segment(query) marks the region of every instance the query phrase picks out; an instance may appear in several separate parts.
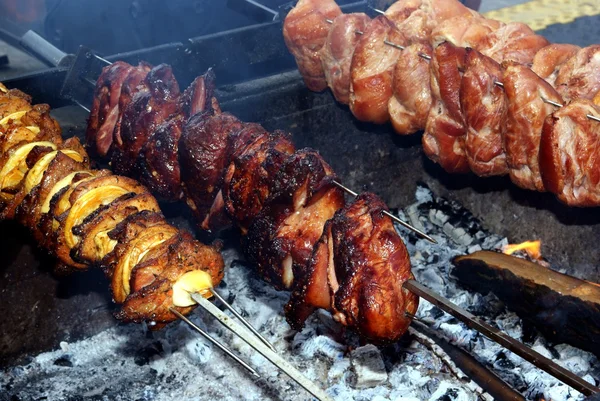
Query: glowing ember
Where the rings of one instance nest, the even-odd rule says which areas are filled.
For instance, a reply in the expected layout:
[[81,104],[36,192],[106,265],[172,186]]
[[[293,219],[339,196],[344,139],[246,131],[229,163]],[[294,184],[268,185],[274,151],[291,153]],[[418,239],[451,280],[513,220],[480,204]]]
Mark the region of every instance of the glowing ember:
[[522,243],[518,244],[509,244],[503,247],[502,251],[506,254],[510,255],[518,251],[523,251],[527,253],[527,255],[534,259],[541,259],[541,240],[536,240],[534,241],[526,241]]

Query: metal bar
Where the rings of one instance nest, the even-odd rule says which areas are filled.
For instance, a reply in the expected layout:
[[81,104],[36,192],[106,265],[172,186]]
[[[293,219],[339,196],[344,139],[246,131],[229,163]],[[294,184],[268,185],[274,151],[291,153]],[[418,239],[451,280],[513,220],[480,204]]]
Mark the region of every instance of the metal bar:
[[209,341],[216,346],[246,369],[257,378],[261,377],[256,370],[255,370],[225,346],[211,336],[174,308],[170,308],[170,311],[183,321],[192,327],[196,331]]
[[486,323],[474,315],[435,293],[425,286],[414,280],[409,280],[404,283],[404,288],[410,291],[433,304],[463,322],[470,328],[474,329],[494,341],[566,384],[585,395],[590,395],[600,393],[600,388],[596,387],[520,342],[514,339],[498,329]]
[[238,320],[258,338],[268,347],[274,352],[276,352],[276,350],[272,344],[267,340],[248,322],[223,298],[221,296],[214,288],[210,288],[210,293],[221,302],[227,309],[231,311]]
[[320,388],[307,378],[299,371],[288,362],[272,351],[250,333],[243,327],[239,325],[209,301],[200,295],[192,293],[191,297],[202,307],[209,313],[244,341],[277,367],[319,400],[324,401],[334,401],[331,397]]

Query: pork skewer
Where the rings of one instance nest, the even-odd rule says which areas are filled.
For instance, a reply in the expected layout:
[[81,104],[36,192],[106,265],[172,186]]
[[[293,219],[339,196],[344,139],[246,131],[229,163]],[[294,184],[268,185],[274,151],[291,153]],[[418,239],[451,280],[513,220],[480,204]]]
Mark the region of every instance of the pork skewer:
[[[377,306],[377,311],[364,310],[364,317],[355,314],[351,308],[353,297],[346,295],[361,291],[368,297],[377,297],[376,293],[368,295],[369,287],[361,286],[361,282],[348,283],[346,274],[361,276],[361,272],[352,265],[366,251],[375,245],[366,233],[377,232],[373,238],[391,239],[389,232],[394,230],[390,220],[381,219],[385,209],[377,198],[370,194],[359,195],[354,204],[339,210],[333,218],[325,224],[321,238],[314,246],[313,256],[303,268],[303,262],[296,268],[294,258],[302,260],[303,256],[297,255],[288,260],[294,251],[286,248],[285,252],[293,252],[287,256],[277,254],[280,245],[274,246],[279,241],[287,241],[291,239],[286,234],[273,238],[266,234],[273,231],[272,225],[278,226],[282,220],[288,221],[290,228],[286,231],[296,235],[295,227],[311,227],[304,224],[305,220],[303,206],[312,196],[308,195],[297,196],[298,185],[304,182],[314,182],[301,173],[298,177],[293,179],[291,189],[283,180],[280,194],[274,193],[269,196],[276,199],[292,197],[295,205],[298,201],[301,206],[293,211],[287,211],[277,202],[272,203],[266,210],[259,213],[253,224],[242,223],[242,228],[246,233],[246,246],[258,267],[261,274],[279,288],[290,288],[292,280],[301,280],[296,286],[290,301],[286,307],[286,313],[292,327],[300,327],[308,315],[316,308],[333,309],[334,319],[348,325],[354,326],[362,337],[374,340],[393,341],[399,333],[403,333],[411,320],[395,318],[391,320],[387,319],[388,314],[385,308],[399,303],[410,316],[415,309],[415,298],[406,296],[416,288],[411,276],[391,280],[392,283],[402,283],[401,287],[382,290],[386,297],[396,297],[394,301],[385,303],[374,302]],[[277,165],[280,172],[275,178],[275,188],[279,187],[277,181],[290,173],[293,177],[306,166],[317,166],[322,162],[318,156],[306,151],[299,151],[281,166]],[[246,141],[247,146],[258,151],[262,145],[276,140],[277,135],[272,136],[254,125],[245,135],[249,135],[253,132],[255,144]],[[373,254],[371,262],[384,263],[392,268],[396,263],[389,260],[404,259],[407,255],[395,252],[388,256],[385,249],[381,248]],[[559,376],[581,388],[581,384],[576,376],[568,372],[557,370],[554,365],[541,364],[541,368]],[[519,343],[512,346],[519,355],[532,355],[533,351]],[[353,195],[358,195],[342,185],[334,178],[330,183]],[[325,295],[330,292],[327,286],[340,287],[335,289],[335,303]],[[254,165],[253,158],[245,157],[239,166]],[[373,221],[373,228],[364,230],[362,221]],[[315,177],[317,188],[329,188],[317,182],[327,183]],[[354,238],[367,237],[367,243],[355,242]],[[431,294],[423,293],[424,299],[437,300]],[[235,215],[246,216],[244,211],[235,211]],[[340,275],[339,269],[348,269],[348,273]],[[340,266],[335,265],[335,274],[331,266],[337,260]],[[323,200],[328,192],[320,191]],[[461,311],[457,309],[454,313],[461,317]],[[388,274],[381,271],[368,274]],[[306,164],[298,164],[303,161],[313,160]],[[285,143],[285,136],[277,138]],[[323,170],[320,174],[325,173],[325,177],[330,174]],[[272,210],[276,211],[275,217],[271,216]],[[248,217],[238,217],[244,222]],[[235,172],[229,176],[228,180],[235,176]],[[357,318],[363,319],[362,324]]]
[[[47,105],[30,106],[28,96],[17,90],[9,90],[0,84],[0,219],[15,218],[30,229],[43,246],[61,261],[60,270],[84,269],[92,265],[100,265],[110,279],[113,299],[124,306],[116,316],[123,321],[146,322],[155,330],[178,318],[191,323],[183,314],[192,311],[197,301],[189,296],[195,294],[202,298],[216,292],[212,284],[221,281],[223,273],[223,261],[216,247],[204,246],[187,234],[166,223],[155,200],[144,187],[130,178],[112,175],[106,170],[90,170],[87,154],[76,137],[63,142],[58,125],[49,115]],[[284,371],[293,373],[293,379],[321,400],[332,400],[325,393],[287,364]],[[240,358],[205,332],[198,331],[206,338],[254,375],[259,374]],[[273,353],[271,345],[261,336],[254,341],[266,342],[259,352],[266,350]],[[228,329],[239,327],[228,325]],[[250,336],[244,332],[245,340]]]

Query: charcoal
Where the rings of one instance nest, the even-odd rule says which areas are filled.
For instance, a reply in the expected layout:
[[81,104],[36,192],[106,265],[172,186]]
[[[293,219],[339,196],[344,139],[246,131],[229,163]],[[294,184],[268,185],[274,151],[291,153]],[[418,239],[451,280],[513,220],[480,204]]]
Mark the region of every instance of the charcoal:
[[356,388],[367,388],[374,387],[388,380],[388,376],[379,349],[373,345],[370,344],[365,346],[357,348],[351,352],[351,361],[355,377],[353,385]]

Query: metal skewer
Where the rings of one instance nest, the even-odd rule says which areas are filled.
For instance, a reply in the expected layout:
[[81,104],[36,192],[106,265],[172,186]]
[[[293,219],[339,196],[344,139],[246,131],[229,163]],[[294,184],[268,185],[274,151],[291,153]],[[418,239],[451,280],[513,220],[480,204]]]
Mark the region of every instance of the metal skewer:
[[204,337],[241,365],[253,375],[257,378],[261,377],[256,370],[255,370],[225,346],[215,339],[185,316],[173,308],[170,308],[170,311]]
[[474,315],[448,300],[440,296],[425,286],[414,280],[409,280],[404,283],[403,287],[436,306],[458,319],[467,325],[467,327],[472,328],[526,360],[585,395],[590,395],[600,393],[600,388],[593,385],[527,346],[504,333],[498,329],[488,324]]
[[288,362],[272,351],[245,329],[227,316],[217,307],[199,294],[192,294],[191,297],[209,313],[235,334],[241,339],[253,348],[311,394],[319,400],[324,401],[333,401],[331,397],[307,378],[299,371]]
[[277,352],[273,345],[267,340],[248,322],[227,302],[218,293],[213,287],[208,290],[228,309],[233,313],[235,317],[239,319],[242,324],[247,328],[268,347],[274,352]]
[[[387,216],[391,218],[399,224],[404,227],[416,233],[416,234],[432,243],[437,244],[438,242],[433,238],[414,227],[408,223],[400,219],[396,216],[385,210],[382,212]],[[333,183],[340,188],[352,196],[357,198],[358,194],[357,193],[335,180],[334,179]]]

